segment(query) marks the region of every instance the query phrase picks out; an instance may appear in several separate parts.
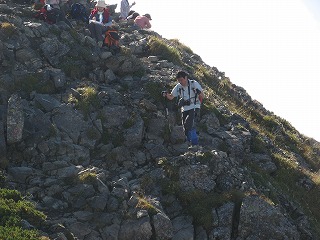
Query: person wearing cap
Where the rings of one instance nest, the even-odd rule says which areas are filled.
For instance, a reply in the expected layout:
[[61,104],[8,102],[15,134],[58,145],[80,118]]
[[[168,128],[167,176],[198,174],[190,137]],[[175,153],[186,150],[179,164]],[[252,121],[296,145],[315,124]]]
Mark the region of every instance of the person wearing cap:
[[128,1],[129,0],[121,0],[120,11],[120,19],[124,20],[125,19],[129,16],[129,14],[131,7],[135,5],[136,3],[134,2],[130,5]]
[[152,19],[150,15],[151,14],[145,14],[141,16],[138,16],[135,18],[133,27],[136,29],[147,29],[151,28],[151,24],[150,22]]
[[167,98],[168,100],[172,100],[175,98],[179,98],[178,105],[181,109],[181,117],[183,129],[188,141],[191,141],[190,136],[190,132],[195,126],[195,121],[196,121],[200,111],[200,107],[203,99],[204,99],[204,95],[203,90],[200,84],[195,80],[189,79],[188,74],[184,71],[180,71],[176,74],[176,78],[178,82],[175,86],[170,93],[166,91],[162,91],[162,96]]
[[88,27],[92,37],[98,42],[98,46],[102,47],[103,42],[104,38],[104,33],[107,31],[108,27],[112,25],[112,19],[110,15],[109,10],[104,0],[97,0],[96,4],[89,17],[89,25]]

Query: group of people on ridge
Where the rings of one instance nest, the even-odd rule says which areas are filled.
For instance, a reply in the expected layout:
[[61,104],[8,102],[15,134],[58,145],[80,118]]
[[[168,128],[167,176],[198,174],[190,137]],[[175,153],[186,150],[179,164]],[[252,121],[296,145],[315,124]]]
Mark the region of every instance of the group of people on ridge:
[[129,0],[121,0],[120,13],[120,20],[123,21],[130,20],[134,20],[134,26],[133,24],[134,29],[147,29],[151,28],[151,24],[150,22],[152,19],[150,15],[151,14],[145,14],[141,16],[140,15],[140,14],[130,9],[137,3],[134,2],[130,5],[128,1]]
[[[113,19],[109,11],[109,7],[104,0],[94,0],[89,2],[95,4],[89,15],[88,20],[88,28],[90,32],[92,38],[96,40],[99,47],[102,47],[104,38],[104,34],[113,24]],[[150,22],[152,19],[150,14],[145,14],[141,16],[134,11],[129,9],[137,3],[133,2],[130,6],[128,0],[121,0],[120,11],[120,21],[124,21],[132,19],[133,21],[132,29],[136,30],[141,29],[148,29],[152,27]],[[70,2],[76,2],[76,0],[37,0],[45,6],[45,10],[50,9],[59,10],[59,16],[58,21],[63,21],[67,23],[72,28],[72,24],[65,17],[67,10],[66,6],[70,5]],[[134,20],[131,16],[135,16]],[[130,16],[132,18],[127,18]]]

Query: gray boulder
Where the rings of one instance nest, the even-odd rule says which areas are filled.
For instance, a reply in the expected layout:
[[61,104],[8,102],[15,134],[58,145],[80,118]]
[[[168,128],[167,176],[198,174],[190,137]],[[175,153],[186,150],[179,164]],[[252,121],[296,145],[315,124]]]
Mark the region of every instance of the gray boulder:
[[16,143],[21,141],[22,137],[23,130],[24,124],[24,114],[22,108],[21,98],[16,94],[15,94],[10,97],[8,102],[7,119],[7,143],[10,144]]

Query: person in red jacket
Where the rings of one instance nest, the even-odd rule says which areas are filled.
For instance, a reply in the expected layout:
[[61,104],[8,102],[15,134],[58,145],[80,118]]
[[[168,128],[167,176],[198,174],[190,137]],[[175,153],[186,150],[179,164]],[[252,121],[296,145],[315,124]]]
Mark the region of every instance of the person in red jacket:
[[89,17],[89,25],[88,27],[92,37],[93,38],[98,42],[98,46],[102,47],[103,42],[104,38],[104,33],[107,31],[108,27],[112,25],[112,19],[110,15],[109,10],[106,5],[104,0],[98,0],[96,4]]

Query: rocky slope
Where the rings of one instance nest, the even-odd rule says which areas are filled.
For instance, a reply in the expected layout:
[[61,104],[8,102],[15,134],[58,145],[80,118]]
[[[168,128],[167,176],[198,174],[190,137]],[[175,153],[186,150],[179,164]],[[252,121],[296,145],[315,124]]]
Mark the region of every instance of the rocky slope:
[[[202,62],[201,58],[190,51],[179,49],[183,64],[174,63],[160,55],[154,55],[150,50],[150,38],[155,37],[176,48],[177,41],[170,41],[151,31],[131,31],[125,23],[120,27],[122,52],[115,56],[105,49],[99,49],[83,24],[73,22],[74,30],[62,22],[54,25],[50,25],[32,18],[33,10],[29,5],[0,4],[0,127],[0,144],[1,164],[8,188],[17,189],[37,204],[37,208],[47,214],[47,221],[37,226],[44,236],[54,239],[115,240],[152,239],[318,239],[317,234],[312,231],[309,218],[298,204],[283,193],[275,190],[276,196],[270,196],[273,185],[263,188],[257,184],[255,177],[265,174],[271,176],[279,172],[279,166],[271,156],[271,151],[289,155],[298,165],[311,171],[311,167],[304,158],[292,152],[287,153],[278,148],[267,136],[263,138],[264,151],[253,151],[253,141],[259,133],[247,120],[232,111],[229,105],[213,92],[212,86],[202,79],[198,79],[205,88],[208,106],[215,105],[215,110],[204,107],[199,124],[200,146],[190,148],[184,139],[177,109],[174,103],[166,103],[160,96],[160,91],[175,85],[175,73],[182,68],[189,71],[192,77],[197,77],[194,68],[201,66],[215,80],[222,82],[226,79],[223,72]],[[246,108],[254,109],[266,115],[273,115],[255,101],[240,87],[231,84],[229,94]],[[304,188],[315,188],[315,183],[302,177],[296,181]],[[248,163],[252,164],[260,171],[253,172]],[[169,117],[165,113],[165,106],[169,107]],[[310,144],[319,144],[310,140]]]

